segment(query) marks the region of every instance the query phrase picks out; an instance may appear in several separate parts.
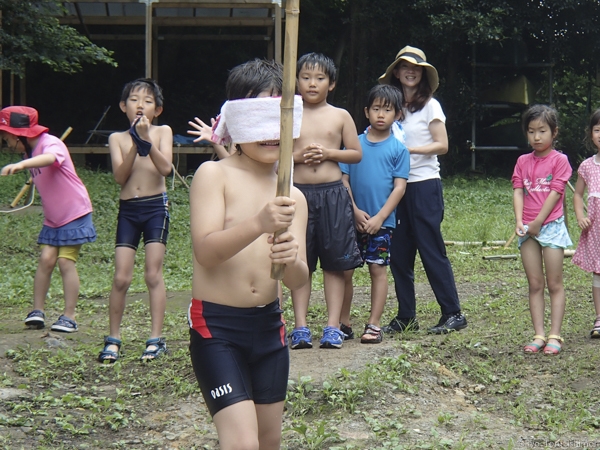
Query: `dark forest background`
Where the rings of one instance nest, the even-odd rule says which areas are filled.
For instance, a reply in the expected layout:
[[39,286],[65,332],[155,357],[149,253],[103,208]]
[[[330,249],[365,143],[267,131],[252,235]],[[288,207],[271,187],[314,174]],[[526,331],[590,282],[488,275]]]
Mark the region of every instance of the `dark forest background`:
[[[532,82],[536,103],[553,103],[560,111],[561,127],[557,147],[567,153],[574,168],[589,153],[583,140],[590,111],[600,106],[597,56],[600,49],[600,2],[589,0],[471,0],[300,0],[299,55],[314,51],[330,55],[339,66],[339,81],[328,101],[351,112],[360,133],[365,124],[363,109],[366,94],[403,46],[410,45],[422,48],[440,74],[440,87],[436,94],[446,112],[450,144],[449,154],[440,158],[444,175],[472,172],[472,152],[470,148],[474,125],[478,136],[501,134],[500,141],[515,141],[522,147],[526,142],[522,136],[511,137],[523,107],[513,104],[492,110],[483,106],[483,94],[489,88],[523,75]],[[97,45],[112,51],[117,67],[106,64],[84,64],[81,72],[71,74],[56,72],[53,67],[35,62],[26,64],[27,104],[40,110],[40,121],[58,135],[69,126],[75,128],[67,143],[83,143],[107,106],[112,106],[100,128],[120,131],[128,125],[118,106],[121,89],[126,82],[144,75],[144,41],[93,41]],[[267,43],[258,41],[174,41],[159,41],[159,84],[164,88],[165,108],[158,122],[170,125],[175,134],[186,134],[188,120],[196,116],[206,120],[216,115],[224,99],[224,85],[229,69],[251,58],[267,56]],[[477,151],[475,172],[508,177],[520,151]],[[176,28],[171,33],[251,33],[257,30],[189,29]],[[137,32],[143,34],[143,26]]]

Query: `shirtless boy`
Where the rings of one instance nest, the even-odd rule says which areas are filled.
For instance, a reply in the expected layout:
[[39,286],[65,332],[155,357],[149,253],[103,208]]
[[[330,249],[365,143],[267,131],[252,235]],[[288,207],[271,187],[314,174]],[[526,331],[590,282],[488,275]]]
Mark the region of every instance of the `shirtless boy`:
[[109,145],[114,178],[121,187],[115,251],[115,272],[109,302],[110,335],[105,338],[104,348],[97,358],[101,362],[113,363],[118,359],[121,345],[120,327],[125,307],[125,297],[132,280],[136,252],[142,233],[145,246],[145,280],[149,293],[151,320],[151,333],[141,360],[153,360],[167,351],[165,339],[161,337],[166,305],[166,292],[162,272],[162,268],[169,228],[168,200],[166,194],[165,178],[172,172],[172,131],[170,127],[152,125],[152,121],[163,112],[163,98],[161,88],[152,79],[138,79],[127,84],[122,93],[120,108],[126,114],[131,127],[126,131],[110,134]]
[[[337,70],[332,60],[321,54],[311,53],[300,57],[297,66],[297,78],[298,88],[303,100],[303,117],[300,137],[294,143],[294,183],[306,197],[309,210],[309,219],[307,229],[307,260],[311,276],[315,270],[318,258],[323,271],[325,300],[328,312],[328,321],[320,341],[321,348],[341,348],[345,335],[340,329],[340,317],[344,296],[344,271],[358,267],[363,263],[357,246],[352,203],[347,190],[342,183],[342,175],[338,163],[359,163],[362,153],[355,124],[347,111],[327,104],[327,94],[335,88]],[[312,348],[312,336],[306,320],[311,290],[310,282],[300,289],[292,290],[292,297],[296,328],[290,333],[291,349]]]
[[[282,86],[282,68],[280,64],[257,59],[235,67],[230,73],[227,83],[227,98],[214,133],[217,142],[232,141],[237,143],[237,153],[217,162],[205,162],[198,169],[193,179],[190,192],[190,210],[193,263],[192,300],[189,308],[190,350],[193,367],[204,398],[217,430],[221,449],[246,448],[266,450],[280,448],[283,410],[289,371],[289,356],[280,300],[277,296],[278,282],[270,278],[271,263],[285,264],[283,282],[291,289],[298,289],[308,281],[305,247],[307,208],[304,197],[298,189],[292,187],[290,197],[275,197],[277,180],[274,167],[279,157],[280,98]],[[284,228],[288,230],[273,241],[273,232]],[[233,133],[241,128],[243,136]]]

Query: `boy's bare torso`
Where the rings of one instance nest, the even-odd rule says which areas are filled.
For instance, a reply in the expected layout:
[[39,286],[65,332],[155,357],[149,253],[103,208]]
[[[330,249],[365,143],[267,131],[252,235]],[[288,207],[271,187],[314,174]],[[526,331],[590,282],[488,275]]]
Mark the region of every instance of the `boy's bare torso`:
[[[192,288],[192,296],[197,299],[230,306],[247,308],[271,303],[277,297],[277,282],[270,278],[271,262],[269,257],[271,245],[267,242],[268,234],[264,233],[232,257],[220,264],[209,268],[201,266],[194,257],[194,274]],[[275,197],[277,178],[273,171],[258,174],[241,164],[236,155],[217,162],[204,163],[196,176],[210,177],[211,192],[202,192],[202,197],[196,201],[204,201],[206,195],[212,196],[224,205],[222,217],[223,230],[229,229],[249,218],[254,216],[270,201]],[[297,201],[303,195],[293,186],[290,197]],[[294,223],[289,230],[295,231]]]
[[[121,185],[120,199],[124,200],[139,197],[151,196],[160,194],[166,191],[165,178],[158,171],[150,156],[144,157],[137,155],[133,164],[130,175],[125,184]],[[122,160],[126,160],[127,156],[130,151],[137,151],[128,130],[121,132],[112,134],[109,139],[109,145],[112,157],[113,152],[119,152]],[[152,141],[158,149],[164,148],[164,144],[172,146],[172,142],[165,142],[163,145],[163,140],[172,140],[169,127],[161,126],[151,126],[149,133]]]
[[296,155],[302,155],[311,144],[318,144],[327,149],[340,149],[342,144],[342,136],[344,127],[346,111],[327,104],[316,107],[305,106],[303,110],[302,124],[300,136],[294,143],[295,164],[294,169],[294,182],[302,184],[318,184],[339,181],[342,175],[337,161],[326,160],[317,164],[299,164]]

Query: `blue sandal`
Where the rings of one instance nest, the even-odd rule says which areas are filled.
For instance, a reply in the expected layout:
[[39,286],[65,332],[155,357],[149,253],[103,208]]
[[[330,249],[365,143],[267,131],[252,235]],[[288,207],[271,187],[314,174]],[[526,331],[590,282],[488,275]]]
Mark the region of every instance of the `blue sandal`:
[[[146,341],[146,349],[143,353],[140,359],[143,361],[150,361],[154,360],[158,358],[163,354],[167,354],[168,352],[165,338],[162,337],[158,338],[151,338]],[[154,345],[155,349],[151,350],[147,348]]]
[[[114,338],[110,336],[105,336],[104,340],[104,344],[105,344],[104,348],[100,353],[98,357],[98,361],[102,363],[106,363],[111,364],[116,362],[119,358],[119,352],[121,348],[122,342],[120,339]],[[117,346],[118,348],[117,352],[107,349],[112,345]]]

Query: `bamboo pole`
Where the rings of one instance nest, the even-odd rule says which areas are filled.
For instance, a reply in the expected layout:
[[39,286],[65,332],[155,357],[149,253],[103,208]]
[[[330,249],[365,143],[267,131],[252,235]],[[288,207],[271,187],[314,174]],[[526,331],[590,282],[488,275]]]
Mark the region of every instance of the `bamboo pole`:
[[[287,0],[286,5],[286,18],[283,72],[283,87],[281,105],[280,150],[276,196],[290,196],[293,144],[293,117],[296,71],[299,13],[299,0]],[[281,264],[271,264],[271,278],[278,280],[283,280],[285,266]],[[285,231],[279,229],[275,234],[275,238]]]

